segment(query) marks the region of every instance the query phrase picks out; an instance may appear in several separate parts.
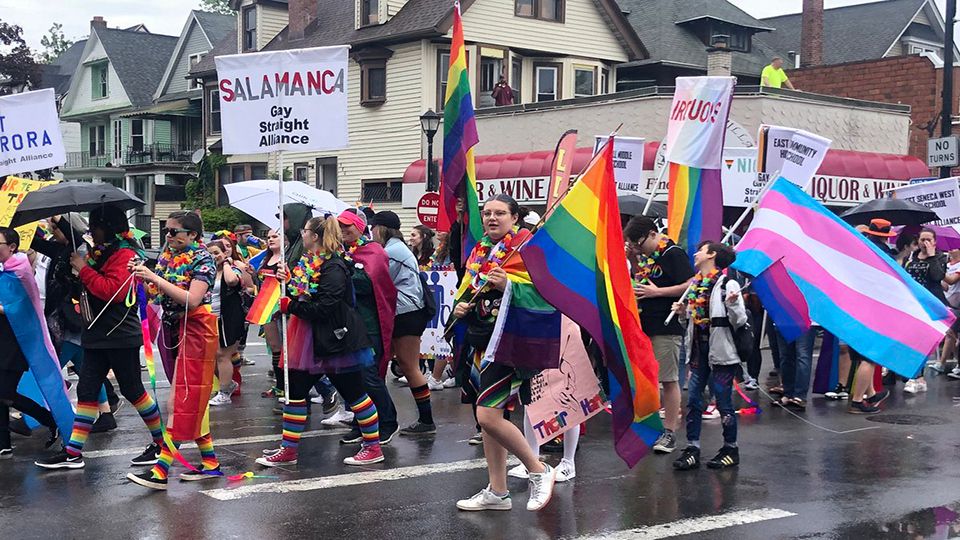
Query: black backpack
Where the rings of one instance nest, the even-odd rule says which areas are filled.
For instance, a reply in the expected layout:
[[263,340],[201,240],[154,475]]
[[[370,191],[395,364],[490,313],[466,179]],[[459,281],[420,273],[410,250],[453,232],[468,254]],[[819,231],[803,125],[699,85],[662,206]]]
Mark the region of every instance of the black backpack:
[[[745,307],[746,315],[746,321],[740,328],[733,328],[727,317],[721,317],[711,318],[711,327],[725,327],[730,328],[737,354],[741,361],[747,361],[754,355],[754,330],[751,323],[752,319],[752,315],[749,309]],[[726,276],[715,286],[725,287],[728,278]]]

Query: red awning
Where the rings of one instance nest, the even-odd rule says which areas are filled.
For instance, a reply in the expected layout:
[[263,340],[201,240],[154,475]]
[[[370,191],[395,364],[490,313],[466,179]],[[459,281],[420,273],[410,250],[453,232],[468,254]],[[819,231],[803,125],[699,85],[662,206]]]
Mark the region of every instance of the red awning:
[[[827,176],[896,180],[907,180],[931,175],[924,161],[912,156],[843,150],[829,150],[817,174]],[[550,176],[553,156],[553,150],[520,153],[476,156],[477,180]],[[403,176],[403,183],[424,183],[426,178],[425,171],[425,160],[417,160],[408,166]],[[653,170],[660,142],[650,141],[645,144],[644,170]],[[592,154],[592,148],[584,147],[576,150],[573,162],[573,171],[580,171],[586,166]]]

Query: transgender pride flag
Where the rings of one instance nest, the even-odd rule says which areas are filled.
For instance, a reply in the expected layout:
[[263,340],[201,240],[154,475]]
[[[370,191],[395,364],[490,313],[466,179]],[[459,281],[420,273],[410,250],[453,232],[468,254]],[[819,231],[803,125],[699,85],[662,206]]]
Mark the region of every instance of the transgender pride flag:
[[751,226],[737,247],[738,253],[734,268],[752,275],[759,275],[778,260],[806,300],[810,318],[869,359],[907,377],[913,377],[944,336],[954,317],[945,306],[872,243],[788,180],[780,176],[762,198]]

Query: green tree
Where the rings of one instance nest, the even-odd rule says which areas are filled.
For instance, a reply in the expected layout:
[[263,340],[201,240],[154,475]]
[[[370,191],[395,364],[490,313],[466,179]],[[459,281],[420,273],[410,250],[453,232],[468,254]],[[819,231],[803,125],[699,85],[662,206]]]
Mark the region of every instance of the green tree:
[[252,222],[251,218],[244,213],[232,207],[224,205],[218,207],[216,203],[216,173],[226,162],[226,158],[219,154],[207,154],[198,166],[198,176],[188,181],[185,186],[186,199],[182,208],[192,210],[199,208],[206,232],[212,232],[225,229],[231,230],[238,224]]
[[218,13],[227,15],[231,15],[237,13],[230,6],[229,0],[200,0],[200,9],[207,12]]
[[37,87],[41,81],[41,71],[23,37],[21,27],[0,21],[0,52],[0,95],[21,90],[26,87]]
[[59,23],[53,23],[47,34],[41,38],[41,45],[45,50],[38,55],[38,61],[43,64],[48,64],[54,61],[61,54],[71,47],[74,42],[65,38],[65,36],[62,30],[63,26]]

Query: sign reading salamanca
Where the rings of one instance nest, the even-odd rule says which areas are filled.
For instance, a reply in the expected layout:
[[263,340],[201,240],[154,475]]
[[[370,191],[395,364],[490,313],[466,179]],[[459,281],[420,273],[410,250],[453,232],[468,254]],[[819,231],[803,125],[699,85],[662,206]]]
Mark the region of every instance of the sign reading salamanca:
[[347,115],[347,46],[338,46],[221,56],[216,58],[224,153],[251,154],[275,151],[311,151],[341,149],[348,146]]

